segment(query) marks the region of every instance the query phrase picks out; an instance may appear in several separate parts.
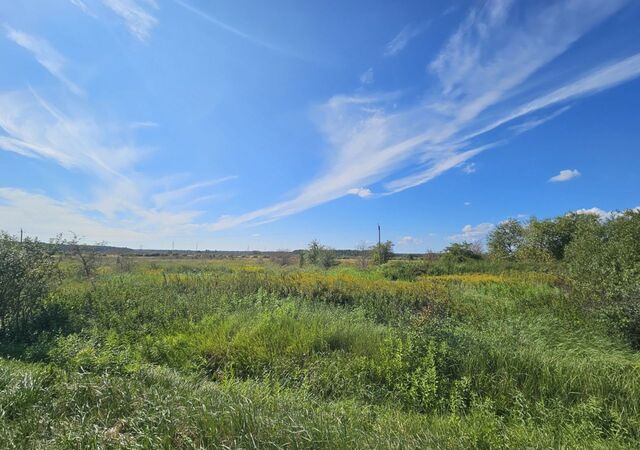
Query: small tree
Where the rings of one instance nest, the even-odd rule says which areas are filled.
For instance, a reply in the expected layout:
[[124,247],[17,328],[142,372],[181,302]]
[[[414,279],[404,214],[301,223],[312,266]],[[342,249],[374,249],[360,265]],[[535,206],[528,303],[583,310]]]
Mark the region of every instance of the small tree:
[[318,264],[323,247],[318,240],[314,239],[310,243],[306,252],[306,260],[311,264]]
[[466,241],[461,243],[454,243],[445,248],[444,253],[444,257],[457,261],[462,262],[469,259],[482,259],[482,249],[480,243],[471,243]]
[[321,267],[326,269],[336,264],[336,258],[335,251],[323,245],[317,240],[314,239],[309,245],[308,249],[305,253],[305,261],[310,263]]
[[370,253],[368,248],[365,242],[361,241],[356,246],[358,266],[363,269],[368,267]]
[[321,268],[327,269],[337,264],[335,250],[324,247],[320,253],[318,264]]
[[487,245],[490,257],[510,259],[514,258],[515,254],[524,241],[524,234],[525,230],[522,224],[518,221],[514,219],[508,219],[498,225],[492,230],[487,239]]
[[72,233],[72,239],[61,241],[66,248],[68,253],[80,263],[81,267],[81,273],[83,277],[93,282],[95,278],[100,261],[100,254],[97,247],[107,245],[103,242],[100,242],[93,245],[93,246],[82,244],[81,239],[74,233]]
[[390,241],[386,241],[377,244],[371,248],[371,255],[374,263],[379,265],[388,262],[393,256],[393,243]]
[[566,260],[567,275],[575,291],[580,297],[596,301],[632,301],[637,303],[640,298],[640,212],[628,211],[603,223],[596,221],[582,223],[578,228],[576,236],[568,246]]

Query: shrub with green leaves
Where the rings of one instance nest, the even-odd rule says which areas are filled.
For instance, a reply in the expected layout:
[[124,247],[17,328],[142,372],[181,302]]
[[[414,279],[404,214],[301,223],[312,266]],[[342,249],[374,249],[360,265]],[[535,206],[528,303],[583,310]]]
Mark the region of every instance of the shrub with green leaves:
[[595,222],[587,223],[578,228],[576,237],[568,247],[567,252],[567,273],[574,289],[580,297],[597,301],[640,301],[640,211],[628,211],[603,223]]
[[43,310],[43,301],[47,294],[57,272],[57,261],[54,255],[55,245],[47,245],[32,239],[28,238],[21,242],[4,232],[0,232],[0,339],[23,340],[31,338],[38,330],[34,329],[32,325]]

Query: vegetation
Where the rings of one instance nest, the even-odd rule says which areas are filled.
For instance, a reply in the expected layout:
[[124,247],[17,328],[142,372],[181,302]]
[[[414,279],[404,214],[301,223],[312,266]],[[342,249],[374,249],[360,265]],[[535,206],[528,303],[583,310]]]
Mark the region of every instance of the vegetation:
[[587,448],[638,448],[640,444],[640,354],[638,350],[640,275],[640,212],[628,211],[606,220],[575,216],[499,226],[490,237],[487,256],[474,244],[452,245],[440,256],[411,261],[395,259],[369,267],[357,259],[322,264],[322,252],[334,253],[315,241],[304,253],[304,267],[297,257],[288,262],[261,260],[154,259],[105,255],[88,278],[80,258],[72,257],[68,247],[17,240],[3,233],[0,240],[0,442],[7,448]]
[[377,244],[371,248],[371,253],[372,259],[375,264],[384,264],[388,262],[393,256],[393,243],[390,241],[385,241]]

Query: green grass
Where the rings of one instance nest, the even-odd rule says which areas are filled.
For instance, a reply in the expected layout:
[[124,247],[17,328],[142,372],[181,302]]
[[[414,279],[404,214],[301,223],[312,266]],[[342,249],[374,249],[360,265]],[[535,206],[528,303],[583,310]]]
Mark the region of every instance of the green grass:
[[559,448],[638,448],[640,444],[640,354],[580,309],[550,279],[509,269],[508,275],[478,276],[390,281],[381,269],[334,268],[327,272],[234,262],[180,261],[140,262],[127,274],[106,265],[94,284],[77,280],[70,269],[62,285],[48,296],[38,338],[30,342],[2,342],[0,364],[0,446],[8,448]]

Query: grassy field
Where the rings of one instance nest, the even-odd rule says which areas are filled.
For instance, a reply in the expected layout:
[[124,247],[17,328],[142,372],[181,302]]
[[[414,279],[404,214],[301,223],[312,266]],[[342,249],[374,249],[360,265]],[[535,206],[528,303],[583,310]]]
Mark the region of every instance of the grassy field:
[[640,448],[640,354],[608,329],[607,324],[586,313],[571,301],[556,276],[504,267],[492,270],[470,263],[447,274],[414,273],[393,261],[381,267],[358,269],[344,264],[329,270],[278,266],[249,259],[221,261],[191,260],[135,260],[124,269],[107,257],[92,282],[78,278],[76,265],[66,263],[63,279],[47,297],[43,330],[30,341],[4,342],[0,362],[0,445],[4,448],[603,448]]

